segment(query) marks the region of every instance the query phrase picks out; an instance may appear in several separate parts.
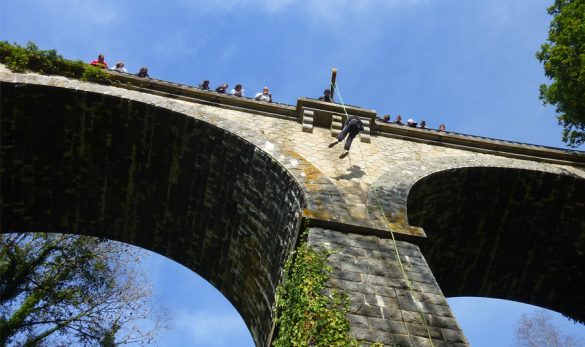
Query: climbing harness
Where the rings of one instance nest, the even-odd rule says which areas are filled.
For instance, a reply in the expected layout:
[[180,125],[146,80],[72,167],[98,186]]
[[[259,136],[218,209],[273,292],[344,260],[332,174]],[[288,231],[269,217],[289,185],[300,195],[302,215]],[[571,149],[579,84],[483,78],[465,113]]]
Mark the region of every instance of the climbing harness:
[[[390,233],[394,246],[394,250],[404,279],[407,285],[411,299],[415,302],[422,320],[425,329],[432,346],[434,347],[434,345],[430,330],[425,316],[423,312],[421,303],[416,299],[413,293],[414,292],[412,284],[408,278],[401,259],[396,242],[396,239],[388,221],[382,205],[378,196],[376,187],[370,179],[368,174],[369,170],[365,158],[358,140],[358,146],[365,168],[365,176],[368,176],[369,185],[373,188],[375,199]],[[338,84],[335,84],[332,78],[332,85],[337,92],[340,102],[346,116],[349,117],[349,115],[344,104]]]

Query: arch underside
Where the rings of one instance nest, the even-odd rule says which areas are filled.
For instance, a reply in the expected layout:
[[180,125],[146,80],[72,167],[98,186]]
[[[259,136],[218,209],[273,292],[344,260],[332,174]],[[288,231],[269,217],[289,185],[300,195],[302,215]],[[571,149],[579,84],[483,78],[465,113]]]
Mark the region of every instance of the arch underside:
[[438,172],[419,180],[410,190],[407,202],[408,222],[412,225],[424,228],[428,238],[421,247],[423,253],[445,296],[475,296],[507,299],[535,305],[554,310],[581,322],[585,322],[585,210],[585,179],[571,175],[563,175],[527,170],[486,167],[469,167]]
[[302,189],[286,169],[257,147],[222,129],[169,110],[117,97],[62,88],[1,83],[2,149],[1,183],[2,197],[2,232],[53,232],[83,234],[108,238],[155,251],[197,272],[225,295],[241,314],[258,346],[265,345],[270,333],[275,289],[282,275],[283,264],[294,245],[305,200]]

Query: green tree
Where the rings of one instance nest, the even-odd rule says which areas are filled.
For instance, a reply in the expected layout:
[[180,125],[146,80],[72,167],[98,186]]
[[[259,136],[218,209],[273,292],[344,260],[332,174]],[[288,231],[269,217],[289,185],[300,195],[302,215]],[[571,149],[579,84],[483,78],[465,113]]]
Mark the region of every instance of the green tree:
[[54,345],[77,345],[116,346],[131,343],[148,343],[165,327],[166,317],[161,310],[152,308],[150,287],[135,265],[141,259],[141,253],[127,245],[102,239],[71,235],[39,233],[35,234],[0,234],[0,346],[11,345],[31,346]]
[[548,41],[542,45],[540,50],[536,55],[539,61],[543,63],[546,76],[552,80],[551,85],[541,84],[540,89],[540,97],[544,104],[555,105],[559,123],[564,127],[562,140],[573,148],[585,143],[585,0],[555,0],[554,4],[548,8],[548,13],[553,16],[550,27]]

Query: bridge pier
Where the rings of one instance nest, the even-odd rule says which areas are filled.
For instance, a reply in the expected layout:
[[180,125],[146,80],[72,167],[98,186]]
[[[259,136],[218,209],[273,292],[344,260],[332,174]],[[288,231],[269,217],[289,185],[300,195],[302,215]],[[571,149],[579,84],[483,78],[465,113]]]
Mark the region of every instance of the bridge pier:
[[391,346],[469,346],[467,341],[418,246],[409,242],[395,241],[406,275],[412,286],[412,292],[408,287],[396,255],[394,243],[391,239],[336,231],[314,227],[309,230],[308,242],[315,249],[325,249],[337,251],[329,257],[329,264],[333,269],[329,283],[330,288],[339,290],[348,295],[351,301],[349,313],[347,317],[351,325],[351,335],[358,340],[372,343],[377,342]]

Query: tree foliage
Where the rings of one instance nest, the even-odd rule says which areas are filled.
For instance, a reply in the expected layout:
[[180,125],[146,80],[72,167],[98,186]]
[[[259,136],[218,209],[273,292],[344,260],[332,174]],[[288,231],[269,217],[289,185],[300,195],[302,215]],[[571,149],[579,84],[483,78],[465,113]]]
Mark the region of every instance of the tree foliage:
[[552,319],[550,314],[543,310],[538,310],[529,315],[523,314],[515,328],[515,338],[517,347],[575,347],[584,346],[583,342],[572,336],[564,334],[559,328],[552,323]]
[[540,98],[544,103],[556,106],[557,117],[563,128],[563,141],[573,148],[585,143],[585,0],[555,0],[554,4],[548,8],[548,13],[553,16],[550,27],[548,40],[541,47],[537,55],[538,60],[543,63],[546,76],[552,80],[551,85],[541,84],[540,89]]
[[11,70],[15,72],[25,72],[27,70],[49,75],[58,75],[80,79],[84,81],[91,81],[106,84],[110,84],[110,78],[107,72],[103,69],[90,65],[78,60],[74,61],[65,59],[54,50],[40,50],[35,43],[29,42],[23,47],[17,44],[11,44],[5,41],[0,41],[0,63],[4,64]]
[[90,345],[113,346],[131,343],[147,343],[164,327],[166,317],[152,306],[150,300],[151,293],[143,274],[131,265],[140,259],[140,254],[126,245],[101,239],[71,235],[38,233],[40,234],[0,234],[0,346],[11,345],[34,346],[57,345]]

